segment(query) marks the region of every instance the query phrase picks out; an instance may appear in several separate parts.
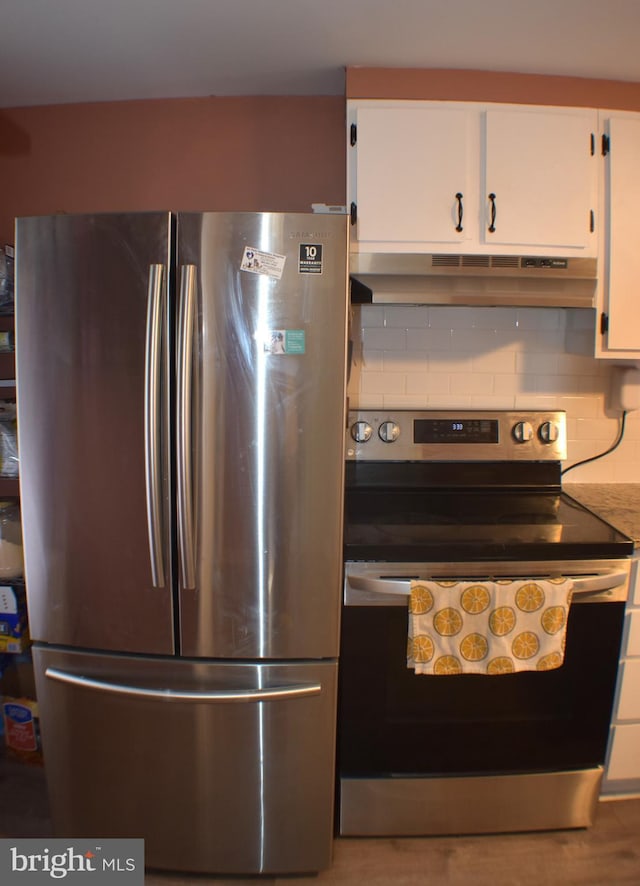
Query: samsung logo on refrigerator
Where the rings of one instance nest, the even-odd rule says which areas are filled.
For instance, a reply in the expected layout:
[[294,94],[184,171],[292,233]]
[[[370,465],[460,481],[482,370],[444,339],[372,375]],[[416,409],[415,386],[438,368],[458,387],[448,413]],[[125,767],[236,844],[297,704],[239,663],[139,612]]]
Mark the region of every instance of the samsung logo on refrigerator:
[[333,238],[333,233],[329,231],[312,232],[308,231],[295,231],[297,232],[292,232],[288,235],[289,239],[307,239],[311,238],[322,239],[326,239]]

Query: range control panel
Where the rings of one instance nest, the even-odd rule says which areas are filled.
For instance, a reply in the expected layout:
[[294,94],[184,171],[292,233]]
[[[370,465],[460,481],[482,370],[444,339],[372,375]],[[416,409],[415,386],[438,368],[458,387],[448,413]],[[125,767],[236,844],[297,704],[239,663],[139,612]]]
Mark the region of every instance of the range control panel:
[[363,409],[349,412],[345,455],[348,460],[439,461],[563,461],[566,457],[566,413],[561,411],[484,411],[478,410],[434,411],[396,410],[388,411]]

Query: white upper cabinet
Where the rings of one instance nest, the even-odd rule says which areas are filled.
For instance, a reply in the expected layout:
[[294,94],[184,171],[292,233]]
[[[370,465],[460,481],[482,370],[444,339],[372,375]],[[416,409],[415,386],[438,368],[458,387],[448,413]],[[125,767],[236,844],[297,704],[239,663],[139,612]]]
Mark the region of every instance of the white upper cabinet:
[[640,207],[640,114],[628,112],[601,112],[601,140],[605,171],[602,197],[606,211],[603,235],[603,253],[602,284],[599,291],[597,343],[596,352],[598,356],[637,360],[640,356],[640,256],[638,214]]
[[[482,227],[485,243],[502,246],[507,245],[545,249],[557,247],[587,256],[592,242],[595,248],[594,226],[597,191],[597,162],[594,157],[597,116],[595,112],[582,110],[565,112],[553,109],[511,110],[487,110],[483,115],[486,128],[485,143],[485,215]],[[495,218],[492,224],[492,210]]]
[[351,198],[357,202],[358,222],[358,239],[362,242],[390,241],[416,244],[427,243],[460,243],[469,239],[470,196],[472,191],[473,137],[472,118],[467,111],[449,107],[438,108],[424,107],[417,109],[404,106],[400,108],[364,107],[357,112],[357,195]]
[[597,253],[597,237],[594,233],[598,167],[594,149],[598,113],[592,109],[550,108],[514,105],[360,100],[348,102],[349,139],[348,191],[357,221],[352,233],[352,251],[531,254],[594,257]]

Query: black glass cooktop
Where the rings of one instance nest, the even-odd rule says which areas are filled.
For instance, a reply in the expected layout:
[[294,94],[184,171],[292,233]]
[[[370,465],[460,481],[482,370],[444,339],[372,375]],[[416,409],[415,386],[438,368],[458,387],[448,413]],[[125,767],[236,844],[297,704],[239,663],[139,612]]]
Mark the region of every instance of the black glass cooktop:
[[345,508],[345,560],[415,561],[560,559],[621,557],[631,555],[634,542],[557,487],[523,488],[468,487],[462,488],[365,486],[361,489],[348,483]]

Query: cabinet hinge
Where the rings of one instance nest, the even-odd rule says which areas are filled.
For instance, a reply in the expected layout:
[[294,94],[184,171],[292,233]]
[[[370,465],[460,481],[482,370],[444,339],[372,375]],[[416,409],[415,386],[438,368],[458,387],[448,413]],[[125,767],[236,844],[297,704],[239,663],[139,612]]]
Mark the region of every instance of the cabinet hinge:
[[600,333],[603,335],[607,333],[609,328],[609,319],[606,313],[602,312],[600,320]]
[[356,224],[357,220],[357,206],[355,202],[352,202],[350,208],[350,222],[352,226]]
[[355,146],[357,141],[357,125],[354,123],[352,123],[350,129],[350,142],[351,146]]
[[604,133],[602,136],[602,148],[601,146],[602,155],[605,156],[609,154],[610,150],[610,137]]
[[591,132],[590,139],[590,152],[591,156],[595,156],[595,134]]
[[594,210],[590,210],[590,233],[594,233],[595,229],[595,215]]

